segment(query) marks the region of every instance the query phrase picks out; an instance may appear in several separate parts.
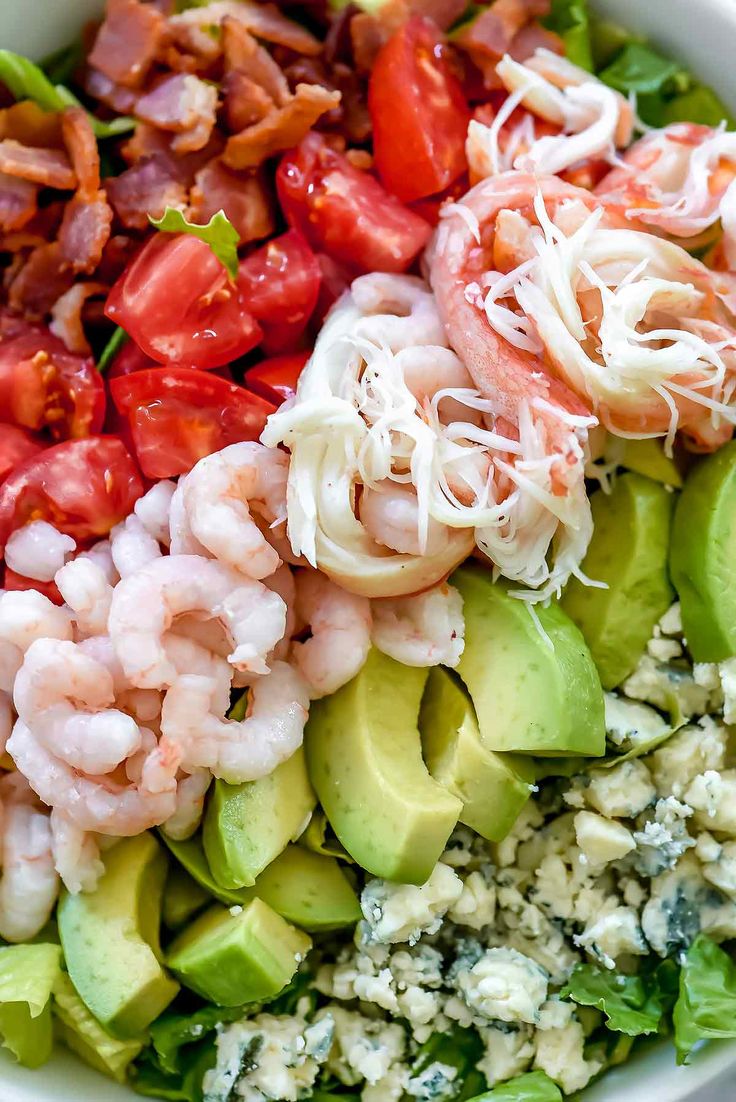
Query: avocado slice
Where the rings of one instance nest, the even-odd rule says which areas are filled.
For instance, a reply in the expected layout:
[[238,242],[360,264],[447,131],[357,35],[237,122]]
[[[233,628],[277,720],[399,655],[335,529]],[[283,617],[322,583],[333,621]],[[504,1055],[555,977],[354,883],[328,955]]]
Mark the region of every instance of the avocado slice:
[[170,930],[177,930],[184,926],[211,901],[211,895],[179,863],[172,863],[166,880],[163,899],[162,914],[164,925]]
[[59,932],[68,971],[74,986],[87,1007],[103,1026],[119,1038],[134,1038],[144,1030],[173,999],[179,988],[162,967],[159,933],[163,891],[167,868],[165,853],[153,835],[147,832],[119,842],[104,855],[105,871],[94,891],[72,895],[64,892],[58,907]]
[[530,760],[517,755],[496,754],[483,745],[472,703],[461,685],[446,669],[436,667],[430,670],[420,710],[419,723],[425,760],[432,776],[464,803],[459,820],[487,839],[497,842],[506,837],[532,790],[535,779],[535,769]]
[[311,932],[336,930],[354,925],[362,916],[358,899],[348,879],[335,858],[321,855],[298,845],[289,845],[259,876],[252,887],[240,890],[247,899],[258,897],[284,918]]
[[170,946],[166,962],[183,984],[208,1000],[222,1006],[237,1006],[272,998],[288,983],[311,948],[311,940],[306,934],[292,926],[260,899],[254,899],[243,908],[235,907],[230,910],[216,904],[192,923]]
[[594,532],[581,570],[592,580],[606,582],[608,589],[590,587],[574,577],[569,583],[561,600],[561,606],[581,630],[595,661],[604,689],[611,689],[618,685],[633,671],[651,636],[655,625],[674,600],[667,567],[674,497],[663,485],[630,471],[618,477],[610,495],[598,490],[591,498]]
[[605,749],[604,698],[595,666],[580,631],[556,603],[534,610],[544,632],[540,631],[525,601],[511,596],[503,584],[494,583],[490,570],[478,564],[462,566],[451,578],[463,597],[465,622],[465,647],[457,669],[471,696],[478,720],[481,740],[487,749],[543,756],[602,755]]
[[126,1082],[126,1069],[142,1050],[144,1039],[119,1040],[108,1033],[91,1013],[76,991],[68,975],[62,971],[58,977],[54,987],[53,1013],[56,1020],[56,1035],[66,1046],[90,1066],[120,1083]]
[[719,662],[736,654],[736,441],[732,441],[694,467],[688,477],[675,508],[670,555],[671,577],[680,599],[683,628],[688,648],[695,662]]
[[215,781],[208,803],[203,828],[204,850],[213,876],[220,886],[230,889],[253,885],[262,870],[281,853],[289,841],[295,840],[303,831],[316,804],[316,798],[307,774],[304,752],[302,747],[269,775],[258,780],[238,785],[230,785],[220,780]]
[[191,877],[208,895],[227,905],[236,905],[244,902],[242,889],[229,889],[221,887],[212,874],[203,847],[201,835],[197,835],[185,840],[172,840],[162,832],[160,836],[172,854]]
[[417,721],[422,694],[427,677],[427,670],[405,666],[372,648],[360,673],[336,693],[312,703],[304,737],[309,774],[331,825],[343,846],[361,866],[378,877],[423,885],[429,877],[462,810],[462,803],[432,778],[423,762]]
[[631,471],[673,488],[681,488],[683,484],[682,475],[674,459],[666,454],[661,440],[652,438],[627,440],[617,437],[617,443],[620,447],[620,465]]

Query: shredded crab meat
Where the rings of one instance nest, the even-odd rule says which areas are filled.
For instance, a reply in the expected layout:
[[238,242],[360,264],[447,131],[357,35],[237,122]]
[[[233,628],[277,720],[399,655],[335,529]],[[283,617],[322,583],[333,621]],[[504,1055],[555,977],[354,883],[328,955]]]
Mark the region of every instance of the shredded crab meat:
[[[598,158],[618,164],[616,150],[630,141],[633,118],[631,106],[621,95],[588,73],[540,47],[523,65],[506,54],[495,69],[509,94],[491,124],[487,126],[474,119],[469,125],[466,149],[472,177],[478,179],[513,169],[540,174],[561,173],[587,159]],[[526,108],[526,113],[511,129],[501,149],[501,132],[519,106]],[[537,134],[534,116],[560,129],[558,134]]]
[[[606,228],[602,223],[603,209],[588,212],[581,224],[563,229],[564,217],[550,218],[540,193],[533,203],[539,227],[529,227],[536,258],[524,261],[509,273],[489,273],[490,292],[478,302],[495,332],[520,349],[529,348],[528,334],[533,331],[561,376],[579,394],[586,397],[608,428],[619,435],[664,435],[669,448],[677,428],[706,433],[736,424],[736,408],[727,401],[733,388],[727,374],[735,369],[736,334],[722,322],[704,316],[712,307],[711,273],[677,246],[636,230]],[[593,316],[587,316],[581,303],[592,294],[597,297]]]

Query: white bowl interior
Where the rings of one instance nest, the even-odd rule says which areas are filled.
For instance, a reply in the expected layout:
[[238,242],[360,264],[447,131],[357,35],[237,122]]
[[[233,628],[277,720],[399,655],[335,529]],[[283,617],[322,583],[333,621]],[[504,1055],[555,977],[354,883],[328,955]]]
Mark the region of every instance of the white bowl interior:
[[[642,33],[713,86],[732,109],[736,110],[736,73],[733,60],[736,43],[736,0],[593,0],[596,8],[625,26]],[[677,1102],[688,1099],[704,1102],[732,1102],[736,1095],[736,1042],[711,1044],[699,1053],[688,1068],[676,1068],[671,1047],[659,1044],[637,1055],[633,1060],[608,1074],[602,1082],[584,1092],[585,1102]],[[140,1096],[103,1078],[61,1049],[47,1066],[32,1072],[17,1065],[3,1049],[0,1053],[0,1102],[130,1102]],[[0,46],[40,58],[67,44],[103,6],[102,0],[0,0]]]

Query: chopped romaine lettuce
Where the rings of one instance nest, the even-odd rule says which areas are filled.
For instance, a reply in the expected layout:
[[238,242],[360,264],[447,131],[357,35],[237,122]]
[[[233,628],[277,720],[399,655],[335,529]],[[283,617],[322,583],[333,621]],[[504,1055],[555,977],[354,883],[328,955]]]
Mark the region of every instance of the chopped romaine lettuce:
[[544,1072],[537,1070],[519,1076],[506,1082],[502,1083],[470,1100],[470,1102],[561,1102],[563,1096],[558,1086]]
[[53,992],[53,1013],[57,1021],[56,1032],[59,1039],[85,1062],[97,1070],[119,1082],[125,1082],[127,1068],[140,1052],[143,1046],[143,1040],[120,1040],[109,1034],[91,1013],[77,993],[67,973],[60,971],[55,982]]
[[20,1063],[28,1067],[38,1067],[50,1057],[53,1039],[51,1012],[51,994],[61,969],[61,951],[58,945],[41,943],[12,945],[0,948],[0,1032],[4,1044]]
[[188,1046],[198,1043],[215,1031],[219,1024],[235,1021],[253,1012],[253,1008],[223,1008],[207,1005],[190,1014],[182,1014],[166,1012],[153,1023],[150,1029],[151,1043],[156,1062],[162,1072],[172,1075],[180,1074],[183,1069],[184,1050]]
[[589,71],[593,71],[593,59],[591,45],[591,31],[587,0],[552,0],[549,16],[544,21],[547,28],[558,34],[563,41],[567,57],[575,64]]
[[154,227],[163,232],[172,233],[184,233],[196,237],[208,245],[216,257],[224,266],[232,280],[236,279],[238,272],[238,261],[237,248],[240,237],[222,209],[217,211],[205,225],[190,223],[179,209],[167,207],[162,217],[158,220],[149,216],[149,220]]
[[216,1051],[214,1039],[209,1039],[188,1049],[182,1061],[183,1067],[179,1073],[169,1074],[161,1070],[155,1062],[145,1057],[135,1068],[131,1080],[131,1084],[137,1093],[170,1102],[203,1102],[203,1080],[206,1072],[216,1064]]
[[695,939],[685,955],[680,971],[679,992],[673,1015],[674,1034],[678,1063],[686,1063],[693,1048],[699,1041],[706,1039],[736,1037],[736,966],[729,955],[709,938],[701,934]]
[[656,971],[650,975],[625,975],[590,964],[582,964],[576,966],[560,995],[582,1005],[595,1007],[603,1011],[609,1029],[632,1036],[650,1034],[658,1030],[665,1008]]

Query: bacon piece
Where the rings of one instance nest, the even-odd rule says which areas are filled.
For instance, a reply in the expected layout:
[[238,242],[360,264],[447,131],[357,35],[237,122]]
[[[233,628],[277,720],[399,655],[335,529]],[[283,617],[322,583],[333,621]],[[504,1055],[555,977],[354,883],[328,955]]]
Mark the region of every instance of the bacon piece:
[[59,112],[44,112],[33,100],[23,100],[0,111],[0,138],[14,139],[24,145],[63,149]]
[[533,56],[537,49],[542,48],[560,55],[564,55],[564,44],[561,38],[553,32],[545,28],[535,21],[524,26],[514,37],[507,51],[514,60],[522,62]]
[[87,198],[82,198],[80,192],[67,204],[60,230],[59,239],[63,261],[76,273],[84,272],[89,274],[95,270],[101,259],[104,247],[109,238],[113,215],[104,191],[100,190]]
[[274,102],[262,87],[243,72],[235,70],[228,73],[223,80],[224,104],[224,113],[227,129],[232,133],[237,133],[251,126],[267,116],[273,110]]
[[54,335],[62,340],[69,352],[86,356],[91,355],[91,349],[82,325],[82,311],[88,299],[93,296],[107,294],[108,289],[104,284],[93,282],[78,282],[56,300],[51,310],[52,318],[49,328]]
[[105,180],[108,199],[121,223],[128,228],[145,230],[149,228],[148,215],[160,219],[168,205],[184,210],[187,202],[187,187],[173,175],[165,162],[156,155],[140,162],[116,177]]
[[116,281],[130,262],[139,247],[139,242],[131,236],[123,234],[117,234],[110,237],[103,250],[103,254],[96,272],[97,278],[109,286]]
[[272,102],[278,106],[284,105],[289,99],[291,94],[288,82],[283,71],[268,51],[257,42],[244,24],[231,16],[226,16],[222,26],[222,44],[226,74],[235,71],[241,71],[262,88]]
[[240,235],[241,244],[269,237],[276,229],[272,199],[260,174],[239,174],[228,169],[217,157],[197,173],[196,182],[190,194],[190,216],[199,223],[205,223],[221,208]]
[[0,172],[39,184],[65,190],[74,188],[77,182],[75,174],[66,155],[58,150],[26,146],[12,139],[0,140]]
[[183,153],[199,150],[207,144],[215,125],[218,97],[217,88],[188,73],[178,73],[164,78],[149,92],[138,100],[136,107],[137,116],[152,125],[168,131],[173,131],[179,136],[172,141],[172,150]]
[[62,114],[61,124],[65,143],[78,183],[77,196],[84,200],[93,198],[100,189],[100,163],[97,142],[87,113],[82,108],[69,107]]
[[38,185],[26,180],[0,173],[0,227],[4,232],[17,231],[26,225],[34,216],[37,210],[37,203]]
[[243,169],[255,167],[274,154],[297,145],[322,115],[338,106],[340,102],[340,92],[327,90],[320,85],[298,84],[293,96],[285,106],[273,110],[266,118],[228,139],[223,158],[228,167]]
[[321,43],[308,31],[282,14],[274,4],[258,3],[253,0],[215,0],[205,6],[190,9],[170,18],[168,22],[169,29],[177,42],[205,59],[214,60],[222,52],[222,44],[207,29],[220,23],[229,15],[241,23],[256,37],[285,47],[297,53],[315,55],[321,52]]
[[74,280],[74,276],[70,269],[64,267],[59,241],[40,245],[33,250],[10,284],[8,296],[9,306],[31,318],[41,318],[48,313],[55,301],[70,288]]
[[166,33],[166,19],[153,5],[141,3],[137,0],[108,0],[106,17],[99,30],[93,47],[88,57],[88,64],[102,73],[114,83],[130,88],[139,88],[143,83],[153,62],[163,43]]
[[457,32],[454,39],[455,44],[469,53],[477,65],[480,59],[500,59],[510,48],[513,40],[523,27],[537,17],[547,14],[549,7],[549,0],[495,0],[494,4]]
[[134,109],[137,98],[136,92],[114,82],[102,72],[93,68],[87,68],[84,85],[86,91],[93,99],[98,100],[116,113],[125,115],[131,113]]

